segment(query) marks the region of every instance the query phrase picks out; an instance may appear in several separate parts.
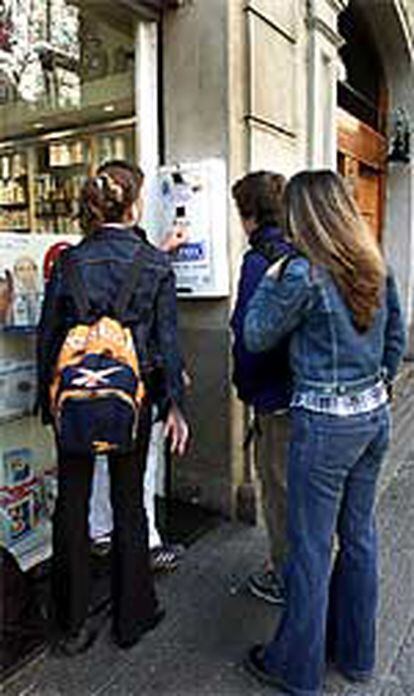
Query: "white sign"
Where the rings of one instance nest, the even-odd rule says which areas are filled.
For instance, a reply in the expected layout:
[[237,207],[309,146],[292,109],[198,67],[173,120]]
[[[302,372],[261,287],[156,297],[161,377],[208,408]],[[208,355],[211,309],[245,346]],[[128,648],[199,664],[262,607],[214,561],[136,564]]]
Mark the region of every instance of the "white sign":
[[157,194],[155,204],[157,211],[155,215],[156,225],[155,236],[159,242],[176,227],[182,228],[186,231],[187,241],[171,255],[177,281],[177,292],[180,297],[199,298],[226,297],[229,293],[228,263],[227,256],[227,212],[226,208],[227,194],[226,170],[224,161],[220,159],[211,159],[194,163],[184,163],[161,168],[157,183]]
[[0,327],[26,328],[36,326],[38,322],[44,293],[44,286],[50,276],[53,265],[60,253],[69,246],[79,243],[80,237],[76,235],[58,235],[48,234],[36,235],[32,234],[28,235],[16,233],[1,233],[0,238]]

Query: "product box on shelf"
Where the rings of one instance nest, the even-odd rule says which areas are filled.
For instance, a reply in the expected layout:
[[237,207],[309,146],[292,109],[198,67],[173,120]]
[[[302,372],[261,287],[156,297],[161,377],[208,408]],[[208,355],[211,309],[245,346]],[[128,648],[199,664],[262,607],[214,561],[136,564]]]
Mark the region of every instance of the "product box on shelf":
[[21,487],[8,488],[1,497],[1,513],[3,520],[3,542],[6,547],[9,548],[22,539],[27,537],[34,528],[33,519],[33,501],[31,493],[26,486]]
[[33,360],[16,360],[4,359],[0,361],[0,420],[32,413],[34,408],[36,393],[36,367]]
[[53,438],[47,428],[41,425],[39,420],[33,417],[26,417],[19,419],[0,423],[0,542],[12,552],[22,569],[26,570],[49,557],[51,553],[51,524],[50,519],[53,512],[57,486],[54,456]]
[[27,448],[16,448],[16,449],[4,452],[3,455],[3,461],[5,485],[9,487],[20,486],[24,485],[33,478],[33,453],[31,449]]
[[0,490],[0,543],[13,552],[20,564],[25,568],[43,560],[50,554],[50,516],[53,506],[51,506],[50,491],[46,491],[44,478],[33,477],[23,485],[3,486]]

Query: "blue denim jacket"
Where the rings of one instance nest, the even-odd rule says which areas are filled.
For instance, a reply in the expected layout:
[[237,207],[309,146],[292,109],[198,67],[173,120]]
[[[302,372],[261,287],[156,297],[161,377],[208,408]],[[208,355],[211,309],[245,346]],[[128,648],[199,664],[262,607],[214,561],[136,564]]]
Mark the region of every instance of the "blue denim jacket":
[[47,286],[37,338],[38,388],[38,399],[44,422],[50,422],[49,403],[49,387],[58,353],[69,329],[79,322],[71,288],[63,267],[72,264],[79,270],[82,283],[92,309],[92,319],[106,314],[112,316],[114,303],[125,276],[138,255],[141,260],[142,268],[123,320],[124,324],[131,328],[145,381],[156,398],[161,411],[165,411],[171,398],[182,407],[183,403],[182,361],[177,342],[177,311],[174,273],[166,255],[145,241],[142,231],[121,227],[105,226],[86,238],[78,245],[64,252],[54,267],[51,279]]
[[357,393],[373,385],[384,375],[390,382],[394,379],[405,348],[405,331],[396,286],[392,274],[388,275],[383,301],[369,330],[363,333],[358,332],[353,324],[351,314],[330,274],[322,268],[314,267],[304,258],[300,257],[291,261],[280,278],[264,277],[248,306],[244,327],[244,336],[247,349],[253,352],[265,351],[276,345],[286,334],[291,334],[290,360],[294,378],[294,390],[296,394],[310,391],[328,395]]

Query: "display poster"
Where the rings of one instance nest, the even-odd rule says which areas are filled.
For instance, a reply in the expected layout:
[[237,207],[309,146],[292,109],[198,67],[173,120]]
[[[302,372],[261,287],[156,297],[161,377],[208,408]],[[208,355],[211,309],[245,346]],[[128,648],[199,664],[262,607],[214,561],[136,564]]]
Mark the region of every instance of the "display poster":
[[16,233],[1,233],[0,238],[0,327],[7,328],[32,328],[36,326],[39,320],[45,285],[50,276],[53,265],[61,252],[70,245],[77,244],[80,240],[79,235],[61,235],[57,236],[52,234],[33,235],[27,235]]
[[220,159],[211,159],[193,163],[184,163],[161,168],[158,176],[156,201],[152,203],[157,205],[156,222],[156,241],[161,242],[166,235],[178,227],[184,230],[186,241],[178,250],[171,255],[177,281],[177,291],[180,297],[223,297],[228,295],[229,288],[227,252],[227,187],[225,162]]

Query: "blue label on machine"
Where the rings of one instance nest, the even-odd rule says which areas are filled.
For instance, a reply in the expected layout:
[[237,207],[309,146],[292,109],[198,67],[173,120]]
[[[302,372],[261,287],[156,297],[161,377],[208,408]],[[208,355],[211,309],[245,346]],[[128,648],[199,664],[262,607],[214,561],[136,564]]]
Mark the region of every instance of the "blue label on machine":
[[177,250],[175,257],[176,261],[188,262],[201,261],[205,260],[206,256],[206,243],[204,241],[200,242],[187,243]]

